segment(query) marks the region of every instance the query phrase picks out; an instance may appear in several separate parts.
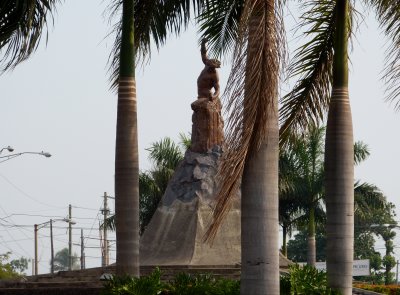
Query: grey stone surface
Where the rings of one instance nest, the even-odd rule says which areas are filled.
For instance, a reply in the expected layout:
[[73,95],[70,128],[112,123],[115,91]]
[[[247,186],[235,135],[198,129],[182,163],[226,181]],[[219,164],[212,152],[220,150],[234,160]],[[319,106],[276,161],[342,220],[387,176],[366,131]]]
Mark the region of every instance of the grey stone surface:
[[[158,265],[162,266],[173,265],[199,266],[204,265],[239,265],[241,260],[241,244],[240,207],[240,193],[234,198],[230,211],[227,215],[212,245],[203,242],[204,236],[212,217],[212,209],[215,203],[217,184],[215,178],[219,158],[223,151],[219,145],[215,147],[206,153],[198,153],[187,151],[184,159],[179,165],[168,185],[167,189],[152,219],[141,238],[140,247],[140,262],[142,266]],[[290,262],[280,254],[280,265],[282,269],[286,269]]]
[[211,220],[212,208],[215,202],[215,195],[217,187],[215,176],[217,170],[218,160],[221,154],[221,148],[217,146],[206,153],[186,152],[185,157],[178,167],[171,180],[158,208],[141,239],[140,255],[141,265],[234,265],[240,263],[240,219],[239,196],[237,196],[231,211],[228,215],[212,245],[203,242],[204,235]]

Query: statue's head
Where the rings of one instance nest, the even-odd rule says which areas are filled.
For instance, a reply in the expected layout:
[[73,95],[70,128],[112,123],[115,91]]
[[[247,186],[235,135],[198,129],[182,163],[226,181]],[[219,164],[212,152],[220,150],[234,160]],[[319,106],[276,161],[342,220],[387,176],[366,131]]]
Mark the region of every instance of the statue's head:
[[212,68],[220,68],[221,66],[221,62],[219,60],[215,59],[209,59],[206,61],[206,65]]

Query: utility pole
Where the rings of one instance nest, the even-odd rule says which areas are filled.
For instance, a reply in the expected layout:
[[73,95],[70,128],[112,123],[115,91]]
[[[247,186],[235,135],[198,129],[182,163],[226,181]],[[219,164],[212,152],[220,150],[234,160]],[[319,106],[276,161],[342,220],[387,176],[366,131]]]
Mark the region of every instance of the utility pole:
[[54,252],[53,235],[53,221],[54,220],[50,219],[50,232],[51,248],[51,274],[54,274]]
[[38,225],[36,224],[34,224],[34,256],[35,254],[34,263],[34,275],[38,275],[38,235]]
[[69,250],[68,252],[69,256],[68,263],[68,270],[71,271],[72,269],[72,222],[71,224],[72,216],[72,207],[70,203],[69,205],[69,221],[68,219],[69,227]]
[[103,208],[101,211],[103,214],[103,248],[102,267],[103,267],[107,266],[109,263],[109,251],[107,233],[107,229],[105,225],[107,217],[109,212],[107,199],[108,199],[107,193],[105,192],[104,191],[103,202]]
[[81,229],[81,260],[80,258],[81,262],[81,269],[85,269],[85,257],[84,248],[84,244],[83,229]]
[[396,265],[396,285],[398,285],[398,284],[399,280],[398,282],[399,268],[399,260],[397,260]]

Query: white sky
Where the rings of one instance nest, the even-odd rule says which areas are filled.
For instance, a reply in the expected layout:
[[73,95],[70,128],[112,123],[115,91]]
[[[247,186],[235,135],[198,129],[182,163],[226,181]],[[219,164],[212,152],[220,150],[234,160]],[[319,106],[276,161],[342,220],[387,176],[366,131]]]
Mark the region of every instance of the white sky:
[[[32,155],[26,155],[0,164],[0,253],[13,250],[13,259],[22,256],[33,258],[33,224],[45,222],[51,218],[64,217],[68,214],[68,204],[78,207],[73,209],[72,215],[78,226],[84,228],[84,235],[95,239],[86,240],[86,246],[99,246],[96,215],[102,204],[102,196],[105,191],[113,196],[114,152],[117,96],[109,90],[106,65],[112,42],[111,38],[103,40],[109,31],[109,25],[102,15],[106,4],[102,1],[87,1],[69,0],[58,8],[54,29],[50,29],[48,47],[41,46],[33,56],[13,71],[0,76],[1,101],[0,114],[0,147],[13,146],[16,152],[31,151],[49,151],[53,156],[48,158]],[[356,178],[377,185],[396,206],[400,208],[398,170],[400,166],[400,138],[395,135],[400,122],[400,117],[389,104],[384,102],[384,87],[379,78],[383,66],[385,43],[371,14],[365,20],[351,55],[350,92],[353,115],[355,139],[363,141],[369,145],[371,152],[370,158],[355,169]],[[191,29],[178,40],[173,37],[159,53],[153,52],[151,63],[143,69],[137,69],[138,107],[140,162],[141,170],[150,168],[145,149],[153,142],[167,136],[177,139],[180,132],[188,133],[191,129],[191,114],[190,103],[196,99],[196,79],[202,68],[195,30]],[[48,227],[39,230],[39,272],[44,273],[49,271],[50,244]],[[100,249],[87,248],[87,266],[100,266]],[[67,246],[67,229],[56,229],[55,251]],[[229,65],[226,60],[220,72],[223,87],[229,73]],[[80,230],[74,230],[74,243],[79,243]],[[17,215],[5,218],[9,214],[26,214],[43,216],[29,216]],[[80,254],[79,246],[74,245],[74,252]],[[400,248],[400,238],[394,243]],[[56,223],[61,227],[65,227],[66,223]],[[294,17],[287,16],[291,23]],[[110,254],[115,259],[115,251]]]

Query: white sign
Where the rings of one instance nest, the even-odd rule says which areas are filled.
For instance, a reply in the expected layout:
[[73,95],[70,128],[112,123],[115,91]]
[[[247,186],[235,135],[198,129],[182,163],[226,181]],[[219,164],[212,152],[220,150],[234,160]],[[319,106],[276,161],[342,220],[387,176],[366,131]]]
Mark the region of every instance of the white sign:
[[[354,260],[353,263],[353,276],[370,276],[370,260],[368,259],[364,259],[366,260]],[[316,262],[316,263],[315,267],[319,270],[327,271],[326,270],[326,262]]]

